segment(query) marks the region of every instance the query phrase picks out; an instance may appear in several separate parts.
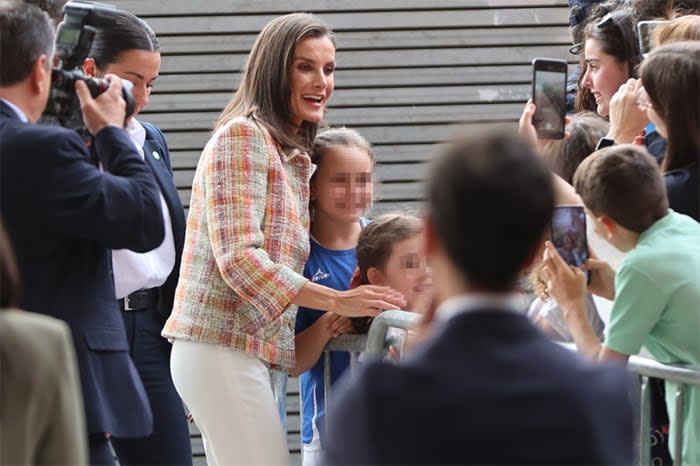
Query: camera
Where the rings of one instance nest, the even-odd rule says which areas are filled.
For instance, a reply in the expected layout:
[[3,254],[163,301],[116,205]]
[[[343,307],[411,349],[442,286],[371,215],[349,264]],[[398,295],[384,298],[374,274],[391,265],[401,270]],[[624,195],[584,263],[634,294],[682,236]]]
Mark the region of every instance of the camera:
[[[44,114],[62,126],[76,130],[86,138],[90,136],[83,123],[79,101],[75,92],[75,82],[81,80],[85,82],[93,98],[98,96],[110,86],[107,80],[89,77],[84,74],[81,68],[84,61],[87,58],[98,27],[105,25],[105,20],[113,16],[118,10],[110,5],[95,3],[71,1],[64,6],[64,19],[59,25],[56,32],[54,61],[57,65],[52,70],[51,93]],[[123,80],[122,96],[126,104],[126,117],[131,116],[135,110],[135,102],[131,89],[133,85],[129,80]]]

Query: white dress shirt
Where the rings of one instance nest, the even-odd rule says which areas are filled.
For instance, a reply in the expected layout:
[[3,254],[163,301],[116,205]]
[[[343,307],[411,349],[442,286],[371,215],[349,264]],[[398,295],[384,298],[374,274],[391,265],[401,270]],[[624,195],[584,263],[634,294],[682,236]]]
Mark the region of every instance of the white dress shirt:
[[452,297],[443,302],[436,310],[436,318],[440,321],[445,321],[458,314],[470,312],[476,310],[481,310],[486,308],[506,311],[512,311],[522,315],[526,305],[524,297],[520,294],[515,292],[507,293],[473,293],[460,295]]
[[11,102],[3,98],[0,98],[0,100],[9,106],[15,113],[20,120],[26,123],[29,122],[28,119],[24,113],[24,112]]
[[[160,246],[146,253],[138,253],[127,249],[113,250],[112,259],[116,294],[117,298],[122,298],[138,290],[161,286],[167,279],[175,264],[175,248],[170,213],[162,193],[160,193],[161,207],[165,228],[165,237]],[[143,145],[145,140],[146,134],[144,127],[133,117],[125,129],[126,129],[139,153],[144,157]]]

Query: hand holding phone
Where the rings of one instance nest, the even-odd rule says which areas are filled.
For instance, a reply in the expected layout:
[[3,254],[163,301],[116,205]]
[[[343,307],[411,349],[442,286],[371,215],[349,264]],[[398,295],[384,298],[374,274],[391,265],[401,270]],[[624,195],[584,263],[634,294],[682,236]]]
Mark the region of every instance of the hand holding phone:
[[533,117],[533,124],[540,139],[564,139],[565,127],[567,63],[563,60],[536,58],[533,61],[533,79],[532,100],[536,107],[536,111]]
[[[557,251],[564,261],[570,265],[580,267],[589,259],[586,231],[586,216],[583,206],[575,205],[555,206],[551,224],[551,240]],[[590,282],[590,273],[587,272],[587,278]]]

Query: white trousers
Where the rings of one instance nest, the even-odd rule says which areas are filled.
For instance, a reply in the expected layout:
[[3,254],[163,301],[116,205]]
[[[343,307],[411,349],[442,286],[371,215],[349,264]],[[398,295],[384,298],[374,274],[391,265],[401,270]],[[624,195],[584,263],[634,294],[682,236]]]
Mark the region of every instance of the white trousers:
[[290,462],[286,441],[271,388],[269,371],[261,360],[243,351],[214,344],[174,340],[171,356],[171,372],[176,389],[191,412],[196,424],[206,439],[205,450],[208,466],[251,465],[287,466]]

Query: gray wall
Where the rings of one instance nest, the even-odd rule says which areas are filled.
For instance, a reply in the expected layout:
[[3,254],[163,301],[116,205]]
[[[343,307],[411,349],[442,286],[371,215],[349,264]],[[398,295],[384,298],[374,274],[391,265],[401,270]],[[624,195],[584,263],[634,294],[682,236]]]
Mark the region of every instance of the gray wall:
[[272,17],[294,11],[309,11],[320,15],[338,34],[336,88],[327,117],[329,123],[346,125],[359,130],[376,148],[380,186],[375,211],[382,211],[421,199],[427,160],[435,143],[445,138],[459,121],[482,128],[496,122],[515,122],[530,91],[531,59],[538,56],[568,58],[567,0],[432,0],[238,0],[119,0],[110,2],[145,18],[160,37],[163,57],[162,72],[143,118],[159,125],[166,134],[173,156],[177,182],[184,203],[188,205],[194,168],[217,115],[232,95],[248,52],[258,32]]

